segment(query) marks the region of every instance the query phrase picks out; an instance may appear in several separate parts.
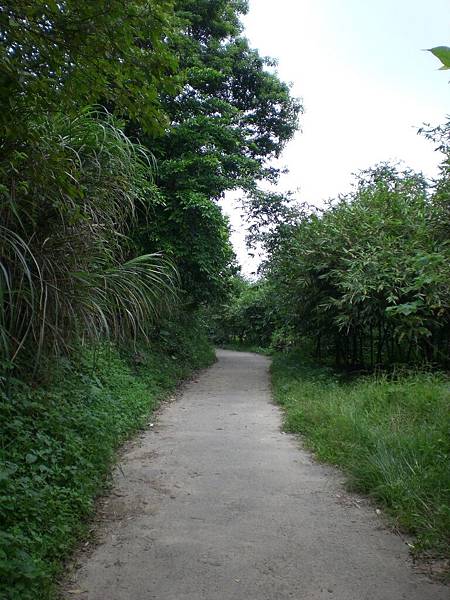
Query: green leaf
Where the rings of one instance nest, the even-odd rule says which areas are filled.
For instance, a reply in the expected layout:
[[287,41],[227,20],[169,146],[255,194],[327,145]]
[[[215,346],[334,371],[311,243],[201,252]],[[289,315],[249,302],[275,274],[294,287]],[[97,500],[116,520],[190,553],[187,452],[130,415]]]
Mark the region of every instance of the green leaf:
[[18,468],[17,465],[13,464],[9,464],[7,467],[0,470],[0,482],[3,481],[7,480],[10,476],[16,472]]
[[431,52],[431,53],[439,59],[443,65],[440,70],[446,70],[450,69],[450,47],[446,46],[439,46],[427,50]]

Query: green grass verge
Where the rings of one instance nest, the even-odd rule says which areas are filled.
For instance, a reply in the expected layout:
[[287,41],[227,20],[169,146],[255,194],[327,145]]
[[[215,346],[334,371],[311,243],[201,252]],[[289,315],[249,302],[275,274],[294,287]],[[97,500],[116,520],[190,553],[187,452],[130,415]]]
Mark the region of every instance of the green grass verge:
[[83,351],[76,360],[61,362],[53,372],[51,384],[35,389],[15,381],[13,393],[3,393],[0,399],[0,597],[6,600],[43,600],[54,597],[54,582],[61,570],[62,560],[70,554],[78,540],[85,534],[96,496],[104,487],[118,447],[135,432],[146,425],[150,413],[180,380],[190,375],[193,370],[210,364],[214,359],[214,354],[204,335],[196,329],[180,328],[174,341],[170,331],[162,332],[164,343],[129,354],[107,347]]
[[405,374],[394,379],[381,376],[364,377],[348,382],[341,381],[332,370],[308,365],[297,352],[275,356],[272,367],[273,384],[275,399],[285,410],[285,429],[302,435],[307,446],[313,450],[318,459],[340,466],[348,475],[351,488],[370,496],[390,514],[400,528],[416,536],[415,551],[428,554],[450,558],[450,381],[443,375],[428,373]]

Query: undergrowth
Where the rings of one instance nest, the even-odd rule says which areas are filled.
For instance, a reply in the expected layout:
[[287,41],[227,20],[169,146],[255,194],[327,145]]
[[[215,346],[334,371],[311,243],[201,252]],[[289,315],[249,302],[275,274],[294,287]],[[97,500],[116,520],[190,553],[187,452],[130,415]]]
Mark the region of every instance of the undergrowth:
[[159,342],[138,350],[120,351],[109,345],[82,350],[73,360],[61,360],[52,372],[51,382],[37,387],[13,381],[8,393],[2,392],[0,402],[0,598],[7,600],[43,600],[54,597],[54,579],[60,572],[63,558],[68,555],[86,531],[96,496],[103,488],[118,447],[135,432],[146,425],[150,413],[162,398],[171,391],[179,380],[189,376],[193,369],[203,367],[213,362],[213,353],[203,333],[196,327],[178,324],[160,332]]
[[227,343],[222,343],[218,346],[223,349],[230,350],[245,352],[249,352],[256,353],[268,356],[270,356],[272,353],[271,349],[261,346],[253,344],[248,344],[236,342],[231,342]]
[[285,427],[287,431],[303,434],[307,446],[313,450],[318,459],[340,466],[348,474],[350,487],[371,497],[386,510],[399,528],[415,536],[414,553],[421,555],[450,558],[450,383],[446,375],[429,373],[406,373],[395,377],[385,375],[363,377],[348,381],[339,378],[333,370],[309,365],[297,352],[275,355],[272,370],[275,399],[285,409]]

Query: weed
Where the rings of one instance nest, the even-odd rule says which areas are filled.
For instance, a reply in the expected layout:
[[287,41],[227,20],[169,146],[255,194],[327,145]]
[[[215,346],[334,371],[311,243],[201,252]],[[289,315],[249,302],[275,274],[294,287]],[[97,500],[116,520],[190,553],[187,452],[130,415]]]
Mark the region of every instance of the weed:
[[53,581],[60,571],[62,559],[70,553],[78,539],[85,533],[96,495],[103,489],[117,447],[148,422],[149,413],[180,379],[188,376],[193,369],[205,366],[213,360],[213,352],[198,327],[179,324],[167,327],[167,337],[161,336],[154,346],[126,352],[109,345],[83,350],[76,359],[60,361],[53,369],[52,382],[36,389],[15,381],[9,394],[3,392],[0,401],[0,598],[7,600],[46,600],[53,597]]
[[450,392],[448,378],[443,374],[415,373],[399,375],[394,380],[386,376],[370,376],[344,381],[331,370],[308,365],[298,353],[279,354],[274,358],[272,370],[275,399],[285,408],[285,426],[288,431],[302,434],[307,444],[319,459],[342,467],[349,476],[349,483],[352,488],[370,496],[390,514],[400,528],[413,534],[416,538],[415,549],[417,553],[431,553],[437,556],[449,557],[450,551],[450,444],[449,425]]

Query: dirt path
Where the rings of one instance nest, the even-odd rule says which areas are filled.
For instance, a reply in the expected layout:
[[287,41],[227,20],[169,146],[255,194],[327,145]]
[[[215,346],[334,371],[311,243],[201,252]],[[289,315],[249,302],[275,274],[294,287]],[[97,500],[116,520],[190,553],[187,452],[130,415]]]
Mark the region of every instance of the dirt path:
[[333,469],[316,464],[300,449],[295,438],[280,432],[280,410],[271,404],[267,359],[253,354],[219,351],[217,364],[186,386],[180,399],[164,408],[153,427],[126,453],[116,474],[113,492],[103,506],[99,527],[100,545],[80,559],[81,566],[68,586],[67,599],[77,597],[90,600],[398,600],[449,600],[449,589],[430,582],[412,571],[405,542],[386,530],[373,510],[357,497],[349,497],[342,489],[339,475]]

